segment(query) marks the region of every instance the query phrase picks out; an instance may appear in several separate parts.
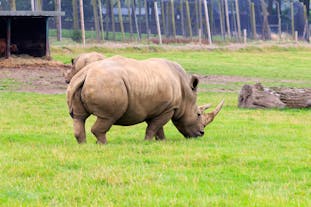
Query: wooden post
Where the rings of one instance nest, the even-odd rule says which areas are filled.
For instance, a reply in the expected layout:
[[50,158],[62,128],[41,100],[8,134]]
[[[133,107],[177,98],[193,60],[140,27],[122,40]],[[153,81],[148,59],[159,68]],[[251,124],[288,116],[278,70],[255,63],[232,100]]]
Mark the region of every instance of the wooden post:
[[199,19],[198,4],[198,0],[194,0],[195,8],[195,21],[196,19],[195,23],[196,33],[199,34]]
[[263,18],[262,31],[262,38],[265,40],[270,40],[271,38],[271,32],[268,20],[268,17],[269,13],[268,13],[266,4],[264,0],[261,0],[261,5]]
[[305,23],[304,28],[303,37],[308,43],[309,41],[309,26],[308,19],[307,10],[306,6],[302,4],[304,11],[304,21]]
[[136,32],[138,36],[138,40],[142,39],[141,38],[141,37],[138,24],[136,13],[136,0],[134,0],[133,4],[132,5],[132,12],[134,15],[134,19],[136,30]]
[[157,29],[159,40],[159,44],[162,45],[161,29],[160,26],[159,17],[158,12],[157,1],[154,1],[155,15],[157,27]]
[[180,12],[181,20],[180,18],[181,23],[182,35],[183,36],[187,35],[185,33],[184,18],[184,13],[183,4],[183,0],[180,0]]
[[225,9],[226,19],[227,29],[228,37],[231,38],[231,31],[230,24],[229,15],[228,0],[224,0],[225,2]]
[[256,40],[257,38],[256,25],[255,10],[254,3],[251,3],[251,16],[252,20],[251,23],[252,27],[253,39]]
[[198,15],[199,13],[199,26],[201,38],[202,38],[203,24],[202,8],[202,0],[199,0],[199,6],[198,4],[199,11]]
[[277,10],[278,22],[278,29],[279,41],[281,41],[282,30],[281,29],[281,22],[280,7],[279,2],[275,1]]
[[34,11],[35,11],[35,5],[34,0],[31,0],[31,10]]
[[174,0],[171,0],[171,11],[172,23],[173,37],[175,40],[176,38],[176,32],[175,19],[175,15],[174,4]]
[[117,0],[118,12],[119,20],[120,28],[122,35],[122,40],[125,40],[125,35],[123,21],[121,8],[121,4],[120,0]]
[[207,32],[209,44],[212,45],[211,33],[210,29],[209,16],[207,4],[207,1],[205,0],[203,0],[204,6],[205,17]]
[[291,20],[291,24],[292,38],[295,39],[295,32],[294,17],[294,11],[293,2],[291,2],[290,5]]
[[112,27],[113,36],[113,40],[116,40],[116,36],[115,25],[115,21],[113,7],[113,0],[106,0],[109,2],[110,10],[111,15],[110,15]]
[[[62,27],[61,16],[57,16],[57,20],[56,18],[57,24],[57,40],[60,41],[62,40]],[[61,12],[61,0],[55,0],[57,1],[56,8],[57,11]]]
[[166,2],[164,2],[165,8],[165,19],[166,25],[165,32],[166,38],[169,38],[170,36],[170,28],[169,13],[170,15],[169,8],[169,4],[166,0]]
[[247,44],[247,30],[245,28],[243,31],[244,36],[243,34],[244,38],[244,44]]
[[140,36],[140,40],[142,38],[141,34],[142,32],[142,20],[141,22],[142,16],[142,1],[140,0],[138,0],[138,4],[139,12],[138,10],[139,14],[138,13],[139,16],[138,20],[139,26]]
[[218,0],[218,5],[219,13],[220,23],[221,35],[224,40],[225,38],[224,31],[224,27],[223,23],[224,25],[223,18],[223,8],[222,1],[224,0]]
[[188,33],[191,39],[192,39],[192,29],[191,20],[190,11],[189,4],[188,0],[185,0],[186,6],[187,20],[188,29]]
[[98,0],[99,11],[100,19],[100,27],[101,35],[101,39],[104,40],[104,29],[103,20],[102,9],[102,5],[101,0]]
[[82,39],[83,47],[85,47],[85,32],[84,19],[84,15],[83,4],[83,0],[80,0],[80,15],[81,23]]
[[235,0],[236,14],[237,25],[238,39],[240,42],[241,38],[241,28],[240,19],[239,4],[238,0]]
[[234,27],[233,31],[235,31],[236,35],[236,39],[238,39],[237,31],[238,33],[237,28],[236,14],[234,13],[235,9],[235,3],[232,2],[231,8],[231,12],[233,17],[233,29]]
[[166,26],[165,13],[165,7],[164,0],[161,0],[161,11],[162,23],[162,27],[165,31]]
[[130,31],[130,38],[132,41],[133,37],[133,25],[132,21],[131,8],[131,0],[127,2],[128,14],[129,23]]
[[48,23],[48,19],[46,16],[45,20],[46,28],[46,43],[45,48],[46,52],[45,50],[46,54],[45,55],[47,59],[50,59],[50,51],[49,36],[49,28]]
[[107,39],[108,41],[109,37],[109,25],[110,21],[109,17],[110,13],[110,7],[109,0],[107,0],[106,3],[102,4],[105,6],[106,6],[106,15],[104,20],[105,24],[105,39]]
[[149,9],[147,5],[147,0],[144,0],[145,15],[145,21],[146,27],[146,31],[148,39],[148,41],[150,37],[149,34]]
[[7,35],[6,46],[6,50],[5,55],[6,53],[6,58],[9,58],[11,55],[10,47],[11,43],[11,18],[8,18],[7,21]]
[[294,39],[297,44],[298,42],[298,31],[295,31],[294,35]]

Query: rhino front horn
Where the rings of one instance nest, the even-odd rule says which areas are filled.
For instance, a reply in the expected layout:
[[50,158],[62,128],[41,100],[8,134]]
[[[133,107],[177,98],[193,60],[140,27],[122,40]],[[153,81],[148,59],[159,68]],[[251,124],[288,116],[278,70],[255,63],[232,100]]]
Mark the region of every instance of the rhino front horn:
[[224,103],[224,100],[222,100],[217,106],[214,111],[208,113],[204,113],[203,119],[203,123],[205,127],[206,126],[213,121],[216,116],[220,111],[221,110]]

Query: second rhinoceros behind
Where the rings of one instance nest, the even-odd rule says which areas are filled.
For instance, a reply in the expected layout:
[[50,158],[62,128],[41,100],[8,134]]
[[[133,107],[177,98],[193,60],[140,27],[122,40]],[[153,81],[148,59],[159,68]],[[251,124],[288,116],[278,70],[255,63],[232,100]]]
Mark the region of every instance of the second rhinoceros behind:
[[95,115],[97,119],[91,130],[96,137],[98,143],[106,143],[106,133],[112,125],[121,125],[125,126],[137,124],[145,121],[147,125],[145,136],[146,141],[154,137],[157,139],[165,139],[163,127],[170,119],[180,132],[186,137],[196,137],[204,135],[204,127],[211,122],[221,109],[223,104],[223,100],[212,113],[203,113],[209,105],[198,107],[196,104],[197,92],[197,88],[199,81],[197,77],[188,75],[179,64],[163,59],[150,59],[141,61],[117,56],[114,57],[92,63],[86,66],[74,76],[71,80],[67,90],[67,102],[74,124],[74,133],[78,143],[86,142],[85,127],[85,121],[91,114]]

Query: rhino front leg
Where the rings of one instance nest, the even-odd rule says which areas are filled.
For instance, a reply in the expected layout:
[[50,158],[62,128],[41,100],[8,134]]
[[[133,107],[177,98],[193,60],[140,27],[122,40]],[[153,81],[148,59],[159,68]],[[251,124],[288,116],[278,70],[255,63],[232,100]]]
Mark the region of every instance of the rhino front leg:
[[85,125],[85,119],[80,119],[74,118],[73,120],[74,134],[75,138],[76,136],[77,141],[79,144],[84,143],[86,142]]
[[148,126],[147,127],[146,131],[145,140],[152,140],[154,136],[158,137],[160,139],[165,139],[163,127],[172,117],[174,113],[173,111],[169,111],[169,112],[164,113],[159,116],[147,121]]
[[97,144],[106,144],[107,142],[106,136],[106,132],[110,129],[113,123],[111,120],[100,118],[98,117],[95,123],[92,127],[91,132],[96,136],[97,140]]

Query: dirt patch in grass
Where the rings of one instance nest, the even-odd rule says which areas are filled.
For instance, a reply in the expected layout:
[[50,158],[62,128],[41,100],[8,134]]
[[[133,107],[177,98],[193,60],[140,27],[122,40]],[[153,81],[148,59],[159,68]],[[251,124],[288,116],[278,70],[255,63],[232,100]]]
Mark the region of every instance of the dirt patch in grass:
[[249,77],[234,76],[216,75],[198,75],[201,82],[201,83],[208,84],[224,84],[228,83],[245,82],[258,82],[262,81],[262,79]]
[[27,57],[15,57],[7,59],[0,59],[0,90],[11,91],[34,92],[50,94],[64,93],[66,89],[67,85],[65,82],[63,75],[64,70],[70,67],[69,65],[66,65],[59,62],[47,60],[39,58],[33,58]]

